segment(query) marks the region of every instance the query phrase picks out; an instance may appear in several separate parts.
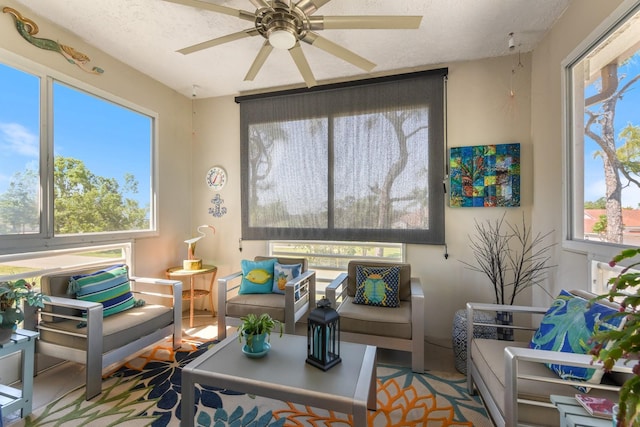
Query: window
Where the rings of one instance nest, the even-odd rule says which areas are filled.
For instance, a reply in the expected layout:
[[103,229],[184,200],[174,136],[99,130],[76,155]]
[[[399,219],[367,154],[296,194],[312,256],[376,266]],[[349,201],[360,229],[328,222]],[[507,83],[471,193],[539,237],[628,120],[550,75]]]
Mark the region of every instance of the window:
[[41,204],[39,179],[40,151],[40,78],[7,66],[0,63],[0,91],[3,95],[0,99],[0,235],[40,233],[40,208]]
[[19,279],[26,279],[39,283],[40,276],[53,272],[61,272],[103,266],[109,264],[125,263],[131,266],[131,255],[132,247],[131,243],[120,243],[116,244],[67,249],[51,250],[27,253],[0,255],[0,281],[11,281]]
[[21,68],[0,62],[0,89],[4,95],[0,99],[0,227],[0,242],[8,242],[1,247],[42,247],[42,243],[24,243],[35,238],[53,240],[49,244],[113,240],[154,230],[155,218],[153,191],[153,157],[155,118],[153,114],[77,82],[72,84],[64,78],[41,71],[24,71],[39,68],[31,64]]
[[435,71],[362,81],[349,85],[330,86],[306,90],[237,98],[241,111],[241,137],[243,238],[263,240],[278,239],[394,242],[442,244],[444,240],[444,85],[446,70]]
[[349,261],[353,260],[394,262],[401,263],[406,262],[405,253],[405,245],[398,243],[346,242],[316,241],[269,241],[269,255],[276,257],[303,257],[307,259],[309,269],[316,271],[316,290],[317,296],[325,296],[325,287],[341,273],[346,273]]
[[640,245],[640,5],[636,2],[626,1],[617,14],[604,23],[600,30],[573,53],[564,64],[567,93],[569,173],[568,239],[591,248],[601,243],[602,248],[623,245]]

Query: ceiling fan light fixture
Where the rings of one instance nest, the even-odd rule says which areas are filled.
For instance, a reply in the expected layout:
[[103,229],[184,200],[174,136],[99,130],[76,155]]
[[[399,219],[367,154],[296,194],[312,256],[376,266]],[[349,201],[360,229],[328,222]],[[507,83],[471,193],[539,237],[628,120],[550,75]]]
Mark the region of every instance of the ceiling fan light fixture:
[[277,49],[288,50],[295,46],[297,39],[294,33],[291,29],[284,27],[279,27],[274,29],[269,32],[268,37],[269,42],[273,47]]

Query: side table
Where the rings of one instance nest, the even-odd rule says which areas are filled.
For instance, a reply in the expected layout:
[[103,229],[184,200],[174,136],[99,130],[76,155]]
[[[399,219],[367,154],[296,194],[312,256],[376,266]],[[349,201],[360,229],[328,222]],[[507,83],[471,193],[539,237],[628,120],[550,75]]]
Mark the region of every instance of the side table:
[[[182,293],[182,299],[190,301],[190,320],[189,327],[193,328],[194,306],[194,300],[203,297],[208,296],[209,301],[212,313],[212,317],[216,315],[215,308],[213,304],[213,286],[217,272],[217,267],[212,265],[203,265],[201,269],[195,270],[186,270],[181,267],[172,267],[166,270],[166,276],[170,279],[183,278],[188,277],[190,284],[189,289],[183,290]],[[201,275],[205,275],[207,274],[211,274],[209,289],[195,289],[195,277]]]
[[560,414],[560,427],[612,427],[612,420],[592,416],[577,402],[575,398],[569,396],[551,395],[550,397],[551,401],[556,407]]
[[34,355],[36,338],[37,339],[40,333],[26,330],[18,329],[11,337],[8,343],[0,344],[0,358],[18,352],[22,352],[22,373],[21,378],[22,386],[22,390],[0,384],[0,403],[1,413],[7,415],[19,410],[21,417],[28,415],[32,412],[32,395],[34,371]]

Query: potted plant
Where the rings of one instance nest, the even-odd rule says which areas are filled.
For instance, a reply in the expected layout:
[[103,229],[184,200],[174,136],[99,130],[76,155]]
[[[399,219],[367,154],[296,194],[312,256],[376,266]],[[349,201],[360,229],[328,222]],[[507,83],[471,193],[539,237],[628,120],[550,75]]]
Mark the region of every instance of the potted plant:
[[[603,362],[604,370],[610,369],[620,359],[627,359],[628,363],[635,363],[633,370],[633,376],[624,383],[620,391],[617,418],[617,426],[633,426],[640,425],[640,361],[640,302],[640,260],[635,260],[628,264],[617,277],[611,278],[608,282],[611,286],[609,292],[594,298],[593,302],[604,298],[621,303],[621,310],[613,316],[625,316],[626,320],[621,330],[610,329],[601,331],[597,329],[592,338],[594,346],[591,351],[594,356],[594,360]],[[624,249],[609,264],[612,268],[624,260],[631,259],[640,254],[640,248]]]
[[51,299],[34,289],[34,283],[30,283],[22,279],[14,281],[8,281],[0,282],[0,343],[8,341],[17,324],[24,320],[24,314],[22,308],[22,303],[25,302],[30,305],[36,307],[44,308],[44,302]]
[[281,322],[272,318],[269,314],[264,313],[259,316],[251,313],[241,318],[241,323],[238,327],[238,331],[239,341],[245,340],[245,345],[243,349],[246,353],[255,354],[265,354],[270,347],[268,343],[272,330],[278,325],[280,329],[280,336],[282,336],[283,330]]

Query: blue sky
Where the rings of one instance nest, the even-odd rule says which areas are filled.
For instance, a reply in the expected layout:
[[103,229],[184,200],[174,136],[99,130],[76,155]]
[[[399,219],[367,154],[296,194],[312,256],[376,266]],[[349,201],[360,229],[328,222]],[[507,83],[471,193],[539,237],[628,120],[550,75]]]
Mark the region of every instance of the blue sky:
[[[152,133],[150,118],[63,85],[56,82],[54,86],[54,154],[81,159],[91,172],[98,175],[115,178],[122,184],[125,173],[133,173],[138,183],[138,195],[125,194],[139,201],[140,207],[149,206],[150,178],[150,137]],[[14,173],[28,168],[37,169],[39,156],[39,78],[0,64],[0,160],[0,193],[5,192]]]
[[[601,149],[591,138],[585,137],[585,197],[585,201],[594,201],[605,195],[605,183],[602,159],[593,157],[593,154]],[[623,141],[618,138],[621,131],[630,123],[636,126],[640,126],[640,81],[638,81],[625,92],[624,97],[618,101],[616,108],[616,114],[614,123],[617,146],[621,145]],[[640,53],[637,53],[624,64],[619,67],[618,74],[626,76],[620,80],[619,87],[621,87],[632,78],[640,73]],[[636,187],[623,190],[623,206],[637,208],[640,201],[640,190]],[[599,92],[600,82],[599,80],[586,89],[587,97]],[[600,108],[601,103],[594,107]]]

